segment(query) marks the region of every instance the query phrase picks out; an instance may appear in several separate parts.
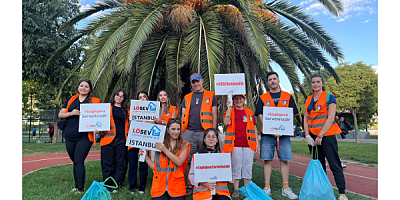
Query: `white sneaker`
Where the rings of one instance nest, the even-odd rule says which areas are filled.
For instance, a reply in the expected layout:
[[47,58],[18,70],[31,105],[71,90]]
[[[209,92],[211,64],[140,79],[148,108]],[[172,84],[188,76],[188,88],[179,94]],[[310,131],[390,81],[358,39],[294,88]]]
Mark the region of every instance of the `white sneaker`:
[[298,196],[297,195],[293,193],[291,188],[285,189],[282,188],[282,196],[288,197],[290,199],[298,199]]
[[144,191],[139,191],[139,194],[142,195],[144,194]]
[[263,191],[269,196],[271,196],[271,189],[267,187],[264,187]]
[[348,200],[348,198],[347,197],[339,196],[338,200]]

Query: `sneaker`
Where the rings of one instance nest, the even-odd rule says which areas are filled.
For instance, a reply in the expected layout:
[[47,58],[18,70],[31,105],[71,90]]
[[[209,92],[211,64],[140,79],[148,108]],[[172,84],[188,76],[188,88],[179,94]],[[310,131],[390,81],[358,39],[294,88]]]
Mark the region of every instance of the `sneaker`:
[[339,196],[338,200],[348,200],[348,198],[347,197]]
[[118,192],[117,189],[113,189],[112,192],[113,194],[114,192],[114,194]]
[[232,197],[236,198],[239,197],[239,192],[236,190],[234,190],[232,194]]
[[297,195],[293,193],[291,188],[285,189],[282,188],[282,196],[288,197],[290,199],[298,199],[298,196]]
[[142,195],[144,194],[144,191],[139,191],[139,194]]
[[264,187],[263,191],[269,196],[271,195],[271,189],[267,187]]
[[342,168],[346,168],[346,165],[343,163],[341,163]]
[[70,190],[70,193],[74,193],[79,190],[76,188],[72,188],[74,189]]

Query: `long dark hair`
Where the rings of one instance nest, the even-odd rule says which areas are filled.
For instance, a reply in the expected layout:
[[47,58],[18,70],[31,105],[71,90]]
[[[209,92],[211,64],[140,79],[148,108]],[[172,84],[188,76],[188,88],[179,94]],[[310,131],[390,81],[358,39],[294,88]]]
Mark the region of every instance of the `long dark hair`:
[[311,77],[311,81],[310,81],[312,84],[312,79],[317,77],[321,78],[323,84],[322,89],[324,91],[326,91],[324,84],[325,85],[324,77],[320,74],[313,74]]
[[[176,118],[170,118],[166,126],[166,130],[164,138],[164,142],[163,143],[167,149],[170,149],[171,146],[170,143],[171,138],[167,131],[168,131],[169,127],[170,129],[171,124],[176,123],[180,125],[180,126],[181,129],[181,124],[181,120]],[[182,149],[182,143],[184,139],[183,140],[182,128],[181,130],[180,128],[180,133],[178,138],[177,138],[175,147],[170,152],[174,154]],[[163,153],[162,152],[163,156],[167,156]]]
[[206,137],[208,133],[212,131],[216,136],[217,140],[218,140],[215,146],[215,149],[216,153],[220,153],[221,151],[220,147],[219,134],[218,130],[214,128],[209,128],[204,132],[202,144],[198,151],[198,153],[208,153],[207,147],[205,142],[204,141],[204,140]]
[[167,91],[163,89],[162,91],[161,89],[157,96],[157,100],[160,101],[160,100],[159,96],[161,92],[165,92],[167,96],[167,100],[165,104],[164,112],[162,113],[167,113],[169,111],[170,107],[170,100],[169,95]]
[[114,106],[115,102],[115,96],[119,94],[121,91],[123,94],[123,101],[121,103],[122,111],[124,115],[124,119],[127,120],[129,116],[128,115],[128,111],[127,113],[128,108],[128,104],[127,95],[124,89],[120,89],[116,91],[115,91],[110,100],[111,105]]
[[76,90],[79,94],[79,85],[83,82],[84,82],[88,83],[90,90],[90,91],[87,95],[86,99],[84,100],[90,103],[92,103],[91,97],[92,99],[93,95],[93,86],[90,80],[88,79],[81,79],[76,88]]

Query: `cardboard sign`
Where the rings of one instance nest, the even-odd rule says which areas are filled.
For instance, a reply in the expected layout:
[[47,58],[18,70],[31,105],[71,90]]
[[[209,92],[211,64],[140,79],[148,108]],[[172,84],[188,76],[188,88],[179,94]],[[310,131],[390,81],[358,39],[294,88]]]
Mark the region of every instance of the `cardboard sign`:
[[213,153],[209,154],[208,153],[204,154],[194,154],[194,166],[195,182],[210,182],[227,181],[231,181],[232,179],[231,154],[227,153]]
[[160,102],[158,101],[149,101],[135,100],[131,100],[130,109],[130,120],[148,121],[152,121],[155,118],[159,118],[160,106]]
[[293,128],[293,108],[274,107],[270,107],[264,106],[263,109],[263,134],[270,134],[283,135],[292,136],[294,135]]
[[132,120],[131,122],[127,140],[126,142],[126,146],[130,146],[145,149],[159,151],[161,150],[155,148],[155,144],[156,142],[163,143],[166,127],[167,126],[153,124],[144,122],[140,122]]
[[236,74],[214,74],[215,90],[215,95],[246,94],[245,75],[244,73],[238,73]]
[[110,108],[111,104],[109,103],[100,103],[96,104],[80,104],[79,129],[79,132],[92,132],[96,130],[101,131],[109,131],[110,129]]

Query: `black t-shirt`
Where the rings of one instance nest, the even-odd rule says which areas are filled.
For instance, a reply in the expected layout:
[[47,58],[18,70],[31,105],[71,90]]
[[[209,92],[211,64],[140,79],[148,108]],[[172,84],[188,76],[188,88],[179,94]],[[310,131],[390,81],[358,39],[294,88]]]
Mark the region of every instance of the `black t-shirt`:
[[[198,92],[193,92],[190,108],[188,121],[188,125],[187,129],[193,131],[199,132],[204,130],[201,124],[200,117],[200,112],[204,94],[204,90],[203,92],[197,93]],[[212,106],[217,106],[220,104],[219,103],[215,95],[213,95],[213,99]],[[186,108],[185,102],[185,98],[182,99],[181,106],[182,108]]]
[[122,111],[123,108],[119,107],[113,106],[113,111],[112,113],[115,125],[116,131],[116,138],[125,138],[125,119],[124,115]]
[[[263,110],[264,102],[259,98],[257,103],[256,110],[254,114],[256,116],[263,114]],[[292,94],[290,97],[289,103],[289,107],[293,108],[293,114],[295,115],[299,113],[297,107],[295,103]],[[281,93],[282,92],[275,93],[271,93],[270,91],[270,94],[276,106],[278,105],[280,99]]]
[[[67,120],[66,125],[64,131],[64,138],[67,140],[73,141],[77,141],[83,139],[87,139],[88,141],[88,132],[79,132],[79,116],[77,115],[70,115],[72,116],[66,118]],[[79,101],[79,97],[73,101],[69,107],[68,112],[72,112],[75,109],[80,110],[80,104],[85,103],[89,103],[88,98],[87,98],[82,102]],[[70,96],[64,104],[63,104],[62,108],[66,108],[71,97]]]

